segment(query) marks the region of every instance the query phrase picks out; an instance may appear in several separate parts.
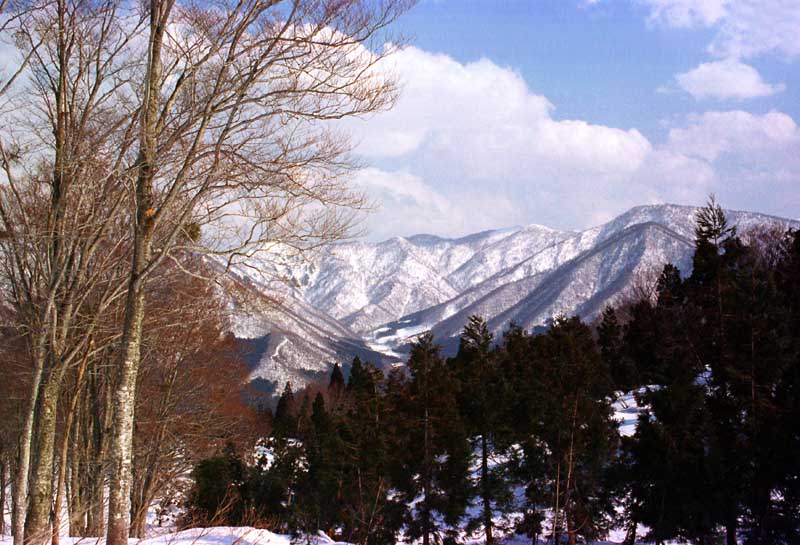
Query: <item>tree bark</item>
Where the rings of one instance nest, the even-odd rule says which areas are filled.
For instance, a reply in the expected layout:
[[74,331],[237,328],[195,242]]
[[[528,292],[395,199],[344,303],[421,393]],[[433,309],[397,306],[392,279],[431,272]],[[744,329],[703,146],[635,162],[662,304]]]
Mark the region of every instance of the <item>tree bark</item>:
[[58,475],[56,483],[56,494],[53,511],[53,534],[52,545],[59,545],[59,539],[61,527],[61,512],[63,504],[64,489],[66,478],[67,460],[72,424],[78,401],[80,397],[83,376],[88,358],[89,352],[92,346],[91,340],[88,345],[87,351],[79,366],[76,379],[75,391],[70,403],[68,411],[65,417],[63,436],[59,454],[58,471]]
[[[132,484],[133,426],[135,403],[136,378],[140,361],[141,339],[144,314],[144,291],[140,287],[139,278],[135,276],[132,280],[127,299],[123,338],[123,359],[118,369],[113,396],[114,423],[111,440],[111,470],[109,492],[109,511],[107,531],[107,545],[127,545],[130,523],[130,500]],[[140,254],[150,249],[138,243],[136,254]],[[141,264],[140,258],[134,255],[134,266]]]
[[64,372],[63,366],[53,363],[52,368],[42,383],[37,416],[37,426],[34,438],[36,451],[31,468],[29,505],[24,527],[24,538],[26,545],[48,542],[52,538],[51,517],[53,506],[53,478],[55,437],[58,399]]
[[4,534],[6,530],[5,525],[6,490],[7,482],[7,465],[4,460],[0,459],[0,535]]
[[28,506],[28,491],[32,441],[35,416],[40,384],[44,368],[44,356],[42,348],[36,347],[34,351],[33,364],[34,369],[28,402],[25,413],[25,418],[20,440],[16,474],[14,480],[12,525],[13,541],[14,545],[24,545],[24,531],[26,514]]
[[481,440],[481,480],[483,507],[483,520],[485,535],[485,539],[486,545],[492,545],[494,542],[492,530],[493,528],[491,503],[489,495],[488,483],[489,479],[488,456],[488,447],[486,435],[482,433]]
[[737,523],[734,519],[726,525],[726,545],[737,545]]
[[424,361],[424,415],[423,419],[424,433],[423,458],[424,458],[423,477],[423,545],[430,545],[431,517],[430,501],[431,471],[432,460],[430,444],[429,413],[429,398],[428,385],[429,383],[427,354]]
[[140,144],[136,165],[137,169],[136,194],[136,221],[134,229],[134,245],[130,279],[125,305],[125,315],[122,334],[122,360],[118,367],[113,396],[113,410],[114,420],[111,441],[111,468],[107,538],[107,545],[127,545],[130,530],[133,444],[133,427],[136,381],[141,358],[141,341],[145,307],[144,293],[146,268],[150,264],[154,214],[153,187],[158,128],[158,112],[163,70],[161,56],[166,21],[172,6],[172,0],[150,0],[150,30]]

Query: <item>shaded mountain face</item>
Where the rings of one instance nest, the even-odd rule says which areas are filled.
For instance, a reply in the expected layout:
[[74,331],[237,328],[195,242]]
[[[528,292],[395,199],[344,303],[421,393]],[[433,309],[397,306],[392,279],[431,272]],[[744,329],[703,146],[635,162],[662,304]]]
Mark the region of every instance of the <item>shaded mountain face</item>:
[[[618,302],[657,276],[665,263],[677,265],[685,274],[690,272],[696,208],[671,205],[638,206],[605,224],[578,232],[560,231],[537,225],[482,232],[456,239],[424,235],[394,238],[379,243],[353,242],[334,245],[308,261],[270,265],[265,273],[243,268],[233,269],[224,289],[230,300],[232,332],[248,347],[253,379],[270,391],[290,380],[295,387],[325,378],[336,361],[344,364],[346,370],[354,355],[387,368],[402,361],[408,343],[421,332],[431,330],[446,349],[457,346],[456,339],[468,316],[475,314],[485,317],[496,334],[513,322],[529,330],[546,325],[555,315],[579,315],[588,320],[598,315],[606,305]],[[783,229],[800,227],[798,222],[755,213],[729,211],[729,220],[743,232],[760,225]]]

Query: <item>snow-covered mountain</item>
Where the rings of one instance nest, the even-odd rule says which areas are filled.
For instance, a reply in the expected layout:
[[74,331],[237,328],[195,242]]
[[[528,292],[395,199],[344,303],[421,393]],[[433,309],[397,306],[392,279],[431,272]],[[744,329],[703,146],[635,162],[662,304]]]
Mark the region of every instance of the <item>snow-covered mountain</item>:
[[[558,314],[577,314],[589,319],[630,291],[636,283],[659,272],[667,261],[686,272],[690,270],[696,208],[673,205],[638,206],[605,224],[581,231],[561,231],[535,225],[482,232],[456,239],[425,235],[398,237],[377,243],[351,242],[333,245],[311,260],[289,264],[266,273],[238,267],[231,273],[231,331],[252,349],[253,377],[277,386],[288,380],[301,385],[327,372],[336,360],[346,364],[356,355],[385,366],[398,362],[406,345],[416,334],[429,329],[446,345],[451,345],[470,314],[484,315],[493,330],[499,332],[512,321],[527,329],[537,328]],[[800,228],[800,222],[755,213],[728,211],[728,218],[741,232],[760,225]],[[276,284],[273,279],[277,273],[284,281]]]

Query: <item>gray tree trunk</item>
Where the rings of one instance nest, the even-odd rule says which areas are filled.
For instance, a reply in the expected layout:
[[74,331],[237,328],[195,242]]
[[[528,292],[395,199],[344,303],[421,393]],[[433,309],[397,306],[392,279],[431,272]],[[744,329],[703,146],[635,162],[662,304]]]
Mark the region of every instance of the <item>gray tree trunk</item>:
[[43,350],[36,347],[33,360],[34,366],[29,398],[25,411],[25,418],[20,438],[17,467],[14,479],[12,525],[13,545],[24,545],[24,531],[26,514],[28,507],[28,484],[31,456],[31,448],[36,409],[40,385],[44,367],[44,359]]
[[145,314],[145,273],[151,259],[151,247],[154,228],[153,188],[158,129],[158,115],[163,67],[161,57],[165,28],[172,5],[170,0],[150,0],[150,33],[148,47],[147,70],[144,83],[143,111],[139,153],[137,158],[136,215],[132,266],[125,307],[125,316],[122,334],[122,360],[119,365],[113,392],[113,426],[110,449],[111,459],[107,545],[127,545],[130,530],[133,441],[136,381],[141,357],[141,345],[142,327]]
[[51,540],[51,517],[53,502],[53,483],[54,449],[58,399],[63,376],[63,367],[54,363],[54,368],[48,373],[41,385],[41,392],[39,398],[39,409],[37,413],[37,425],[33,443],[36,449],[30,472],[30,487],[28,511],[24,527],[24,539],[26,545],[44,544]]
[[[111,457],[111,468],[109,492],[109,513],[107,531],[107,545],[127,545],[130,523],[134,418],[136,381],[140,360],[142,326],[144,315],[144,293],[138,278],[133,278],[127,299],[123,338],[123,360],[119,366],[113,394],[113,404],[114,424],[112,432],[110,451]],[[138,261],[135,255],[134,262]]]

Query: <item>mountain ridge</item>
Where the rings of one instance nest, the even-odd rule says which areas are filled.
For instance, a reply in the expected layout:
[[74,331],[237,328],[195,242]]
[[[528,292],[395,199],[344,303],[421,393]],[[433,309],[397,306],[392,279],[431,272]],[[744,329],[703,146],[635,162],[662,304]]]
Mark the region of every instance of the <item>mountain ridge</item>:
[[[679,204],[639,205],[600,225],[577,231],[558,230],[535,224],[483,231],[454,238],[425,234],[397,237],[378,242],[350,241],[332,245],[309,260],[288,264],[280,271],[287,279],[279,287],[243,268],[237,269],[230,280],[244,293],[232,298],[231,329],[238,338],[263,340],[260,355],[252,358],[252,377],[276,386],[288,380],[301,385],[325,374],[335,361],[347,365],[355,354],[387,369],[403,360],[410,339],[428,329],[449,348],[470,314],[482,314],[496,334],[513,322],[527,329],[539,328],[558,314],[577,314],[588,320],[624,296],[638,278],[657,273],[667,261],[690,273],[696,208]],[[800,228],[799,221],[753,212],[726,210],[729,220],[742,231],[761,225],[782,228]],[[261,300],[260,309],[243,315],[241,311],[254,300]]]

